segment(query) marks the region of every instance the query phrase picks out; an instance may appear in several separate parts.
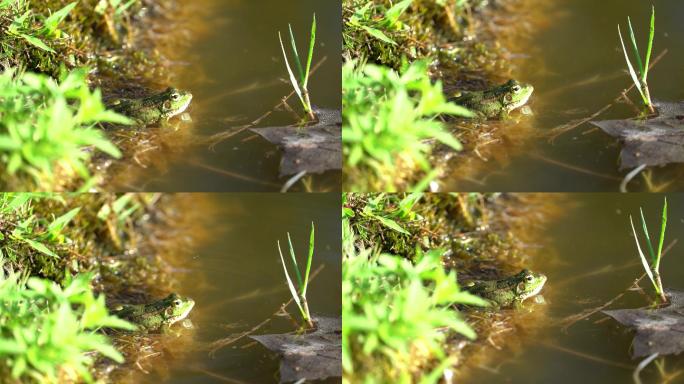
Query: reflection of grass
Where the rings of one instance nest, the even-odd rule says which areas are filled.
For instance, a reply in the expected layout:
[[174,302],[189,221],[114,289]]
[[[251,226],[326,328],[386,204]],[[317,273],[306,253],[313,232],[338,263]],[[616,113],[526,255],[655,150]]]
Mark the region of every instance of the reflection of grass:
[[311,103],[308,88],[309,76],[310,78],[313,54],[316,40],[316,18],[314,13],[311,30],[308,54],[307,58],[306,67],[303,66],[297,48],[295,38],[290,24],[289,31],[291,47],[294,58],[295,68],[296,66],[299,81],[295,76],[289,63],[289,60],[283,42],[282,37],[280,32],[278,32],[279,39],[285,63],[290,79],[292,85],[305,111],[311,120],[316,120]]
[[[413,194],[402,197],[395,195],[374,194],[369,196],[363,208],[353,210],[347,207],[343,208],[343,274],[342,278],[343,316],[343,365],[346,382],[409,382],[416,374],[425,383],[438,382],[445,367],[453,363],[444,346],[444,342],[450,333],[457,333],[469,338],[475,338],[476,334],[453,305],[462,304],[481,306],[487,305],[482,299],[460,290],[455,271],[447,272],[442,265],[443,249],[433,249],[423,252],[417,244],[414,262],[398,256],[383,253],[377,248],[363,248],[358,244],[381,234],[368,232],[370,228],[380,228],[388,235],[406,235],[407,225],[421,219],[413,207],[424,195]],[[432,373],[418,374],[415,369],[431,361]],[[343,196],[345,206],[352,193]],[[349,221],[356,220],[354,225]]]
[[645,271],[651,282],[657,294],[663,302],[667,301],[663,288],[659,270],[667,221],[667,199],[665,199],[662,214],[661,226],[657,252],[654,250],[647,227],[646,221],[643,214],[643,211],[640,209],[642,228],[645,237],[650,260],[647,259],[641,249],[638,237],[635,230],[631,215],[630,216],[630,221],[640,258]]
[[292,297],[298,308],[303,319],[311,329],[314,325],[310,313],[306,296],[309,280],[310,272],[314,251],[314,238],[315,230],[312,222],[307,262],[303,279],[299,268],[289,232],[287,234],[290,254],[292,262],[292,267],[295,271],[295,275],[299,290],[295,287],[288,272],[285,260],[283,256],[279,240],[277,243],[283,269]]
[[652,5],[648,43],[645,58],[645,62],[642,62],[630,18],[628,16],[628,25],[633,52],[637,66],[638,74],[635,70],[631,62],[622,37],[620,26],[618,25],[619,36],[625,58],[630,75],[640,95],[645,106],[653,113],[654,111],[648,86],[647,79],[649,68],[649,63],[651,55],[654,37],[655,23],[655,10]]
[[364,189],[397,190],[397,175],[404,168],[410,169],[419,168],[433,177],[435,176],[428,159],[432,146],[427,140],[436,140],[456,150],[461,150],[461,143],[446,130],[443,123],[436,118],[441,115],[473,116],[464,108],[447,101],[443,93],[441,82],[432,83],[428,76],[428,61],[418,61],[406,66],[400,74],[388,68],[374,65],[358,65],[354,62],[346,63],[343,68],[343,148],[347,171],[361,170],[360,178],[375,177],[380,185]]

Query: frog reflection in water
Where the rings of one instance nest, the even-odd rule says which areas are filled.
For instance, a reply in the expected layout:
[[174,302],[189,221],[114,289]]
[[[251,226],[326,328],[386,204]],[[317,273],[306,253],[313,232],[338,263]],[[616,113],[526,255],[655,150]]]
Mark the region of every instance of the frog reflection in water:
[[173,88],[168,88],[167,90],[158,94],[149,97],[137,99],[118,99],[111,102],[107,105],[108,108],[133,120],[137,126],[142,127],[161,123],[167,121],[171,118],[184,112],[191,103],[193,96],[190,92],[180,90]]
[[494,119],[498,118],[503,119],[507,118],[510,112],[525,105],[534,91],[534,87],[529,84],[520,83],[515,80],[510,80],[503,84],[484,91],[462,92],[449,100],[468,109],[484,119]]
[[195,303],[193,299],[186,297],[182,297],[174,292],[163,299],[149,304],[137,305],[123,305],[112,312],[113,315],[129,321],[137,325],[139,330],[150,332],[166,332],[171,325],[186,318],[193,308]]
[[520,307],[525,299],[535,296],[541,291],[547,279],[546,275],[539,273],[535,273],[525,269],[513,276],[501,280],[481,281],[474,281],[464,284],[463,288],[469,292],[486,299],[496,307],[509,307],[513,306]]

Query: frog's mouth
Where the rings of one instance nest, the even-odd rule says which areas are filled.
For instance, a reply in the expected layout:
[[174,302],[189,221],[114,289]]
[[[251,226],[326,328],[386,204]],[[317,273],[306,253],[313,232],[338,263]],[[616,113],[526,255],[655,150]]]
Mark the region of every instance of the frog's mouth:
[[170,317],[169,321],[171,325],[172,324],[175,323],[186,318],[193,308],[195,304],[194,300],[189,300],[187,309],[181,313],[179,315]]
[[169,118],[174,117],[185,112],[191,103],[193,97],[192,95],[188,95],[187,101],[177,109],[171,111]]

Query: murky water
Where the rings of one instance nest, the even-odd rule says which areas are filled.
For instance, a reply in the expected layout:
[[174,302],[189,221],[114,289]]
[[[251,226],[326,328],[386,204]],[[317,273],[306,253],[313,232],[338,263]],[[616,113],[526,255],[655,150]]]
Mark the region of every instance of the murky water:
[[[316,224],[316,250],[311,273],[323,265],[322,271],[309,283],[308,295],[311,311],[317,315],[336,317],[341,315],[341,258],[339,206],[340,200],[339,194],[296,194],[287,196],[275,194],[210,194],[200,198],[212,200],[219,211],[212,218],[213,222],[209,232],[211,239],[196,249],[192,260],[181,272],[179,292],[195,299],[196,305],[190,317],[196,329],[183,331],[192,334],[191,340],[172,349],[156,366],[170,365],[171,369],[140,376],[135,382],[154,383],[212,383],[217,382],[256,383],[277,382],[278,360],[262,347],[245,338],[210,355],[211,342],[252,329],[268,318],[273,318],[254,333],[261,334],[290,332],[295,328],[288,318],[272,316],[290,297],[278,256],[276,240],[287,243],[286,233],[290,232],[295,250],[301,261],[305,260],[311,222]],[[290,305],[289,312],[295,316],[297,308]]]
[[[492,158],[468,181],[458,180],[459,174],[453,175],[444,190],[504,191],[617,191],[621,180],[628,171],[618,172],[619,146],[615,140],[586,123],[550,142],[547,133],[552,129],[573,120],[588,117],[610,103],[631,84],[617,34],[618,22],[623,28],[623,34],[626,38],[626,18],[630,15],[641,47],[641,54],[645,53],[647,29],[651,2],[656,8],[656,34],[653,53],[653,59],[667,48],[668,52],[649,74],[649,81],[652,97],[657,100],[677,101],[684,98],[682,87],[684,76],[681,65],[684,60],[684,24],[680,21],[684,10],[684,2],[677,0],[656,0],[649,2],[634,0],[559,0],[548,4],[549,11],[535,17],[544,18],[548,25],[538,31],[528,46],[515,46],[510,59],[517,68],[513,75],[536,86],[530,105],[535,115],[528,119],[535,133],[543,136],[533,139],[522,148],[511,149],[511,156],[501,161]],[[684,186],[681,178],[682,166],[670,166],[656,170],[653,175],[654,184],[675,181],[667,187],[671,190],[681,190]],[[598,119],[626,118],[634,116],[634,111],[627,104],[616,104]],[[630,185],[630,190],[645,190],[645,184],[639,176]],[[631,93],[634,103],[640,100],[637,93]],[[523,13],[519,18],[521,24],[528,21]]]
[[[630,347],[633,334],[605,315],[597,314],[578,322],[564,330],[561,321],[568,316],[602,305],[624,291],[643,273],[629,225],[629,214],[633,215],[638,226],[639,206],[643,208],[652,236],[657,236],[664,195],[652,194],[572,194],[564,196],[563,201],[568,207],[567,212],[539,238],[548,240],[549,247],[532,267],[543,271],[550,277],[543,291],[548,317],[543,324],[527,325],[532,328],[541,327],[535,336],[522,336],[522,345],[512,346],[521,353],[514,353],[507,349],[485,367],[475,368],[467,381],[494,383],[578,383],[632,382],[632,373],[639,361],[630,359]],[[684,194],[668,195],[668,221],[665,245],[680,239],[662,260],[661,269],[664,286],[675,289],[684,289],[684,260],[680,257],[684,249],[680,236],[684,231]],[[613,304],[611,309],[640,307],[648,304],[641,295],[631,291]],[[668,356],[665,361],[666,372],[672,373],[684,367],[684,357]],[[663,382],[654,365],[650,365],[642,374],[643,383]],[[645,280],[642,285],[648,292],[652,291]],[[684,382],[683,374],[672,382]]]
[[[237,127],[250,123],[271,110],[294,89],[285,81],[288,77],[278,40],[278,31],[285,33],[291,22],[301,53],[308,49],[308,39],[313,13],[317,15],[317,43],[313,63],[326,59],[311,77],[309,87],[313,104],[321,108],[339,109],[341,102],[340,48],[341,44],[341,11],[339,2],[306,0],[291,2],[272,0],[246,1],[206,0],[211,10],[202,22],[208,26],[176,67],[180,67],[175,86],[190,90],[194,96],[190,111],[193,121],[191,128],[198,138],[207,138],[220,133],[234,131]],[[158,191],[277,191],[288,180],[278,175],[281,156],[277,148],[249,131],[243,131],[209,148],[209,143],[193,146],[190,150],[172,155],[163,150],[158,156],[169,156],[170,166],[161,174],[153,167],[125,183],[124,188]],[[310,189],[318,191],[339,190],[340,172],[329,172],[322,175],[314,175],[310,183]],[[259,123],[257,127],[282,126],[296,123],[297,119],[290,112],[278,111]],[[296,96],[290,99],[290,105],[299,112],[301,106]],[[304,190],[300,184],[292,190]]]

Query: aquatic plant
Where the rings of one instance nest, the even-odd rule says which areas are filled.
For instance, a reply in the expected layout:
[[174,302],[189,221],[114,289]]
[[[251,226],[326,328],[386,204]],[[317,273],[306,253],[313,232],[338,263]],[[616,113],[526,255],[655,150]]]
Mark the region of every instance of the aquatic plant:
[[640,95],[645,106],[649,109],[651,113],[655,113],[651,98],[647,80],[650,60],[654,38],[655,28],[655,9],[652,5],[647,50],[645,55],[644,62],[642,62],[630,18],[628,16],[628,25],[632,46],[632,50],[637,66],[638,74],[635,70],[630,60],[621,32],[621,29],[618,23],[618,31],[620,41],[630,75]]
[[298,290],[294,285],[290,277],[283,254],[281,249],[279,240],[277,241],[278,249],[286,280],[293,299],[297,306],[303,319],[311,329],[314,327],[313,321],[310,313],[306,296],[309,281],[310,271],[314,253],[314,242],[315,228],[313,223],[312,223],[309,241],[309,246],[307,260],[304,277],[302,278],[293,247],[289,232],[287,233],[289,249],[292,262],[292,267],[295,271],[295,276],[297,280]]
[[67,276],[62,287],[52,281],[22,274],[7,268],[0,257],[0,363],[1,371],[9,372],[15,380],[42,382],[59,382],[82,379],[90,383],[93,379],[88,369],[98,355],[105,356],[117,362],[123,362],[123,356],[111,344],[105,334],[94,332],[103,327],[132,330],[136,328],[130,323],[109,315],[105,306],[104,296],[95,296],[90,285],[93,274],[81,274],[74,277]]
[[49,76],[28,72],[20,72],[10,69],[0,75],[0,110],[4,111],[0,119],[0,161],[10,175],[19,172],[31,175],[42,188],[52,188],[56,168],[64,175],[78,174],[84,179],[88,178],[87,161],[93,154],[85,148],[92,147],[115,157],[120,157],[120,152],[95,125],[104,122],[129,124],[129,119],[106,109],[102,101],[99,90],[91,91],[86,81],[87,69],[79,69],[63,74],[58,82]]
[[387,231],[402,234],[407,231],[401,225],[420,218],[413,208],[423,194],[411,194],[398,199],[395,195],[375,194],[367,197],[372,207],[354,210],[346,206],[347,198],[358,194],[344,194],[342,218],[343,234],[343,274],[342,278],[343,316],[343,367],[347,381],[378,382],[410,382],[416,367],[432,361],[433,370],[421,376],[421,382],[432,383],[438,381],[445,367],[453,362],[444,349],[443,342],[451,332],[473,339],[476,335],[453,304],[481,306],[487,305],[482,299],[461,290],[457,282],[455,271],[446,272],[442,264],[443,249],[432,249],[424,252],[417,246],[413,262],[405,258],[380,251],[378,247],[370,248],[359,247],[357,241],[376,235],[364,232],[370,226],[363,224],[351,225],[350,219],[364,216],[364,220],[379,221]]
[[310,36],[309,47],[306,66],[303,66],[297,49],[295,39],[291,25],[288,24],[290,39],[290,43],[299,80],[295,76],[290,65],[288,57],[285,49],[280,31],[278,33],[279,40],[287,70],[289,75],[290,81],[305,111],[313,122],[316,118],[311,104],[310,95],[308,89],[308,84],[311,72],[312,61],[316,39],[316,17],[314,13]]
[[343,66],[342,102],[343,108],[343,152],[345,156],[347,169],[358,167],[371,172],[379,181],[378,189],[395,190],[398,169],[402,167],[419,168],[435,177],[428,159],[432,146],[427,140],[436,140],[456,150],[462,149],[460,142],[446,130],[443,123],[435,118],[440,115],[452,115],[468,117],[473,115],[467,109],[447,101],[442,89],[441,82],[432,83],[428,75],[428,62],[418,61],[410,65],[406,64],[400,74],[388,68],[369,64],[365,65],[350,61]]
[[667,200],[665,197],[662,214],[660,233],[657,252],[653,248],[646,222],[642,209],[640,207],[640,217],[650,259],[648,260],[642,251],[639,243],[639,239],[635,230],[633,221],[630,214],[630,222],[639,255],[644,269],[652,284],[657,295],[663,302],[667,302],[667,298],[664,292],[659,270],[667,221]]

